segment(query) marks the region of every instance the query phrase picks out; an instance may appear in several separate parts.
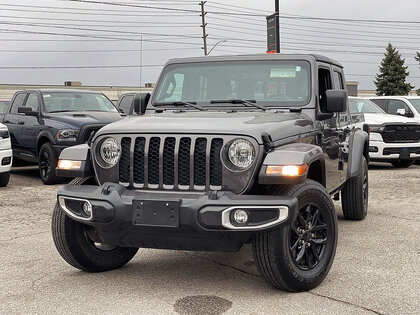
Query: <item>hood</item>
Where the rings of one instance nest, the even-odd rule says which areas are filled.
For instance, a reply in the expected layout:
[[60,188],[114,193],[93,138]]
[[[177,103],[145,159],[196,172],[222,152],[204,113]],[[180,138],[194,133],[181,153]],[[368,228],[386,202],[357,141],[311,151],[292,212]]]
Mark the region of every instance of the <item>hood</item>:
[[365,123],[370,124],[376,125],[380,125],[386,123],[411,123],[418,124],[418,121],[412,118],[408,118],[403,116],[386,114],[378,113],[364,113]]
[[0,130],[7,130],[8,129],[7,126],[1,123],[0,124]]
[[131,133],[140,134],[144,133],[185,134],[219,134],[234,135],[251,136],[261,143],[261,135],[265,133],[271,135],[273,141],[308,132],[313,128],[313,122],[308,116],[299,113],[279,112],[275,113],[249,112],[181,112],[179,113],[165,113],[140,116],[126,119],[106,126],[98,132],[98,136],[102,134],[118,134]]
[[87,111],[82,111],[78,112],[66,112],[48,113],[47,118],[57,122],[60,122],[65,125],[72,128],[79,129],[85,125],[98,124],[108,124],[120,120],[124,117],[121,113],[115,112],[88,111]]

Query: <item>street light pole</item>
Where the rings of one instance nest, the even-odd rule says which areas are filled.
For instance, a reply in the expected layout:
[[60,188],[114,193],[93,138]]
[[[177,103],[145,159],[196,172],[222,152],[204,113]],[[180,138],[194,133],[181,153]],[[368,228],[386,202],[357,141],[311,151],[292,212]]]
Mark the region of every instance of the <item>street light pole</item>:
[[279,15],[280,7],[279,0],[275,0],[275,24],[277,37],[276,40],[276,53],[280,53],[280,30]]
[[225,42],[228,40],[224,39],[222,40],[221,40],[215,43],[212,48],[208,51],[207,55],[209,55],[213,50],[219,43]]

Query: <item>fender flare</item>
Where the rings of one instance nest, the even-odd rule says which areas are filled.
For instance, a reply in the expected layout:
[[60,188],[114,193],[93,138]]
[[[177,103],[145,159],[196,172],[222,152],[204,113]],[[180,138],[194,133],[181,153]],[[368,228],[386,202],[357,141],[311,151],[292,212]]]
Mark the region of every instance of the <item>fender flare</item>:
[[319,161],[321,169],[322,183],[325,187],[325,158],[321,147],[312,144],[302,143],[293,143],[295,144],[290,144],[279,147],[267,154],[261,166],[258,178],[258,184],[297,184],[305,182],[309,172],[303,175],[295,177],[289,177],[278,175],[270,175],[266,174],[267,165],[299,165],[308,164],[310,169],[312,163]]
[[38,145],[41,138],[47,138],[52,144],[56,144],[56,142],[53,136],[48,132],[44,130],[45,131],[42,131],[38,134],[36,142],[36,153],[38,156]]
[[92,162],[90,158],[90,148],[88,144],[82,144],[76,145],[71,147],[65,148],[61,153],[59,157],[60,160],[64,160],[81,161],[81,165],[79,169],[72,169],[68,170],[64,169],[56,169],[56,175],[60,177],[89,177],[94,175]]
[[349,153],[347,173],[347,178],[351,178],[357,176],[360,171],[361,158],[357,157],[365,156],[368,163],[369,161],[369,135],[364,131],[359,129],[354,132],[349,138]]

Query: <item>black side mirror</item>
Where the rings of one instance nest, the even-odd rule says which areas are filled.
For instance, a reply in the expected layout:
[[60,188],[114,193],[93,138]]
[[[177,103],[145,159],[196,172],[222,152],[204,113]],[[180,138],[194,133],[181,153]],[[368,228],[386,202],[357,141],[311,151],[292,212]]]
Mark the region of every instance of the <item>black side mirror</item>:
[[20,113],[24,114],[28,116],[33,116],[37,117],[38,115],[38,111],[32,111],[32,109],[28,107],[22,106],[24,107],[18,107],[18,113]]
[[345,112],[347,111],[347,107],[348,99],[347,91],[343,90],[327,90],[326,93],[326,112],[329,113],[338,113]]
[[133,111],[139,115],[143,115],[145,113],[147,106],[148,103],[150,99],[151,95],[150,93],[137,93],[134,97],[133,102],[133,106],[132,104]]

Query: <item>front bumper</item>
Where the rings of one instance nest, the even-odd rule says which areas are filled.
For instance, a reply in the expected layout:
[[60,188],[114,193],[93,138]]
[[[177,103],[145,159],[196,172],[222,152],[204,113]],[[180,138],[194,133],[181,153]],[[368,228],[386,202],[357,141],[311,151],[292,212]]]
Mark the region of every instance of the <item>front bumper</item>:
[[[129,190],[122,185],[111,183],[106,183],[101,186],[65,186],[58,191],[58,201],[61,209],[76,221],[94,227],[104,242],[111,245],[126,247],[144,247],[170,249],[236,251],[240,249],[243,244],[249,242],[256,231],[266,231],[291,224],[297,215],[297,199],[276,196],[244,195],[235,195],[230,192],[210,192],[205,194],[187,193],[157,192]],[[237,224],[233,218],[233,212],[239,209],[243,209],[248,213],[249,217],[247,224]],[[89,216],[81,209],[84,202],[89,203],[92,210]]]
[[371,161],[386,161],[407,160],[411,160],[420,159],[420,143],[384,143],[380,134],[375,133],[371,133],[369,145],[369,155]]
[[0,173],[5,173],[10,171],[12,167],[12,163],[13,155],[12,149],[7,149],[5,150],[0,150]]

